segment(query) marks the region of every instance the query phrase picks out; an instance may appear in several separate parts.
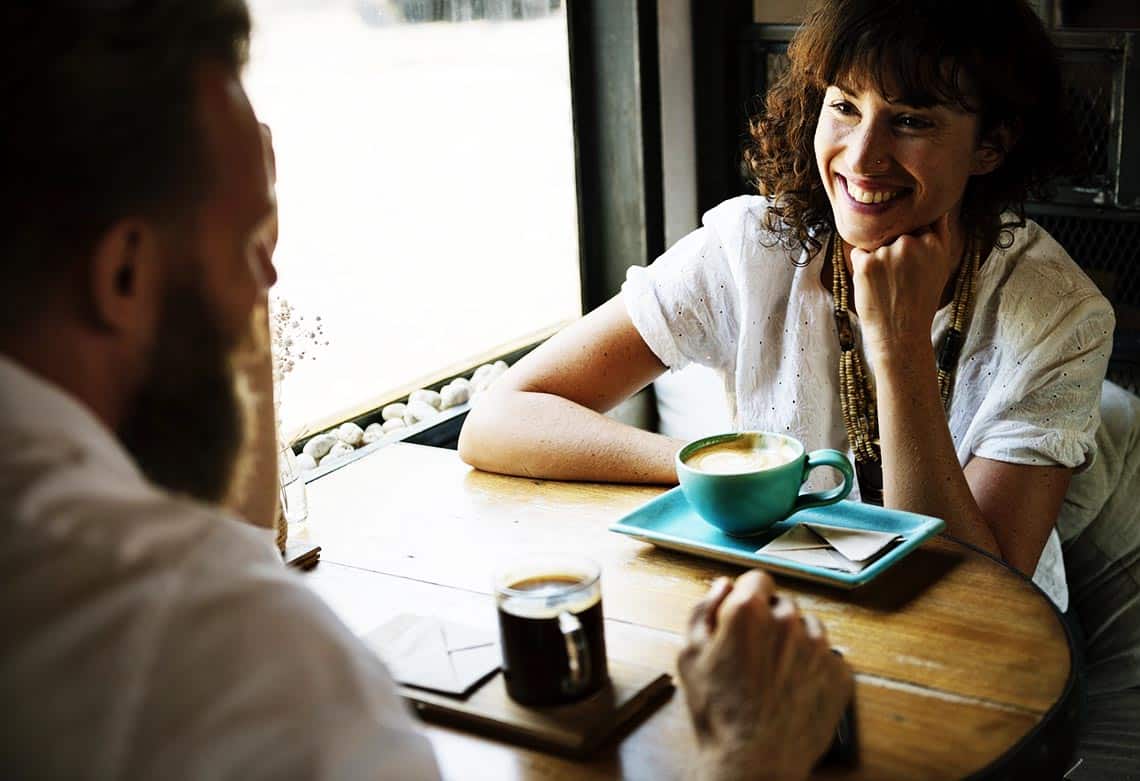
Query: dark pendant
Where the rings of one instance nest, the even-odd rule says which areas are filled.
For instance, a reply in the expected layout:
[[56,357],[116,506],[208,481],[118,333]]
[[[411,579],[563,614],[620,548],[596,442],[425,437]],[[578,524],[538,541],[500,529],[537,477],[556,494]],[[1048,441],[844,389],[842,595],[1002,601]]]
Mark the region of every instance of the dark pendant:
[[867,461],[856,458],[855,463],[856,474],[861,496],[863,503],[879,506],[883,506],[883,479],[881,462]]

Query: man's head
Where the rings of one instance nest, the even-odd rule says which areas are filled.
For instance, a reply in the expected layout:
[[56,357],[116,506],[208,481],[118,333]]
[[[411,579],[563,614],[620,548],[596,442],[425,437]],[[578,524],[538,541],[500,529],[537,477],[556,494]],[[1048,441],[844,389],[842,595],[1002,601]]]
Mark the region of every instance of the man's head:
[[262,238],[274,207],[257,123],[238,78],[248,48],[249,16],[243,0],[165,0],[76,3],[60,1],[6,6],[1,12],[8,42],[0,58],[0,98],[7,111],[3,154],[7,180],[0,202],[0,274],[7,297],[0,311],[0,350],[79,397],[116,432],[156,482],[209,499],[220,499],[227,487],[242,430],[231,362],[235,349],[248,338],[251,313],[274,276]]

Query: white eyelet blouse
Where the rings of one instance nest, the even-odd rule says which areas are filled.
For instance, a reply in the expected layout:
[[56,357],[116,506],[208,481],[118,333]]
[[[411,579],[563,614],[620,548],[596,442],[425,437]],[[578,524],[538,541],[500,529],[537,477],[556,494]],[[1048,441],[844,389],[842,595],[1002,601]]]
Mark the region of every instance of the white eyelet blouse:
[[[694,363],[710,367],[721,376],[730,414],[737,428],[778,431],[800,438],[808,449],[827,447],[850,451],[837,393],[838,347],[831,297],[819,279],[825,254],[791,256],[761,224],[769,200],[745,195],[720,204],[703,217],[703,226],[679,241],[648,267],[630,267],[622,292],[629,315],[650,349],[672,370]],[[949,425],[960,463],[965,465],[974,455],[1011,463],[1087,467],[1094,458],[1100,388],[1111,349],[1114,315],[1106,299],[1053,238],[1031,221],[1016,231],[1009,249],[995,248],[984,261],[977,281],[975,309],[957,367]],[[1068,607],[1068,595],[1059,540],[1054,529],[1043,551],[1033,579],[1063,611]],[[935,314],[931,342],[939,346],[950,319],[949,305]],[[858,337],[858,317],[851,315]]]

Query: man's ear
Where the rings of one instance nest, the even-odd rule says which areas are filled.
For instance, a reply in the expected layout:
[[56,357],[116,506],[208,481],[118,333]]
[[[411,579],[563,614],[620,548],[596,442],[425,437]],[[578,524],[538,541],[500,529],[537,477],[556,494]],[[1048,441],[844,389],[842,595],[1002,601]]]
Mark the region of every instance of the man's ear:
[[148,327],[157,311],[160,267],[160,238],[156,228],[143,220],[131,218],[119,221],[106,230],[95,245],[89,269],[88,290],[93,313],[100,327],[113,332],[126,332]]
[[992,130],[982,139],[974,153],[974,158],[970,173],[974,175],[982,175],[990,173],[998,168],[1004,161],[1009,151],[1017,141],[1017,131],[1007,124],[1003,123]]

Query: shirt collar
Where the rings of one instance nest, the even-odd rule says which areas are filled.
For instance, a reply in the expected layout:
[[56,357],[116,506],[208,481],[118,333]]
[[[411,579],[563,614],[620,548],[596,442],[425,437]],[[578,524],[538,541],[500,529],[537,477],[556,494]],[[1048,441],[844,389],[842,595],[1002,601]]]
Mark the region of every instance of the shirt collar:
[[65,440],[77,446],[122,477],[144,482],[142,474],[135,462],[112,431],[82,402],[58,386],[44,379],[7,357],[0,355],[0,431],[6,431]]

